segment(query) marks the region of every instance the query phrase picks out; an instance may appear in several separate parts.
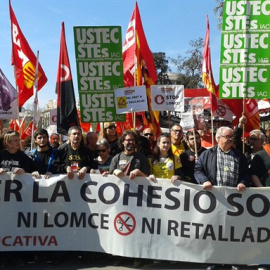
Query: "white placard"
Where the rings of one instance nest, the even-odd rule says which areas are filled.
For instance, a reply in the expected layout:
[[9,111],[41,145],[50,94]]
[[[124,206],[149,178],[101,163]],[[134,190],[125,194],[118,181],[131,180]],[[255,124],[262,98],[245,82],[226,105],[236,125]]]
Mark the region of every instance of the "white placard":
[[184,86],[182,85],[151,85],[151,95],[152,107],[153,111],[177,111],[184,112]]
[[115,99],[116,113],[118,114],[122,114],[126,113],[135,112],[148,111],[147,97],[146,92],[146,88],[143,84],[143,86],[138,86],[121,88],[115,89]]

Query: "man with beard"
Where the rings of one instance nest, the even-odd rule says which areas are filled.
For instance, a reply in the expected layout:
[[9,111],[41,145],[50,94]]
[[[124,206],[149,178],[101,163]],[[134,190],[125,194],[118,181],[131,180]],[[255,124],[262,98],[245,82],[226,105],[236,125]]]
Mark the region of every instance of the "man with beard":
[[97,169],[97,163],[93,160],[92,155],[89,148],[85,147],[84,145],[81,128],[77,126],[71,126],[68,131],[68,142],[64,146],[59,149],[59,156],[61,159],[62,164],[64,164],[64,168],[63,172],[66,173],[69,179],[73,179],[75,173],[78,173],[78,177],[81,181],[85,177],[86,173],[90,173],[90,169]]
[[173,126],[170,131],[171,139],[171,146],[173,154],[177,156],[180,156],[181,153],[188,149],[187,145],[186,144],[183,140],[183,130],[181,126],[177,124]]
[[41,174],[42,175],[47,179],[51,177],[52,174],[57,174],[61,172],[60,160],[59,160],[58,156],[58,152],[56,148],[52,148],[50,145],[49,140],[49,136],[47,130],[43,129],[37,129],[34,133],[33,137],[34,139],[35,144],[37,148],[33,149],[28,155],[39,165],[38,167],[38,171],[34,173],[33,174],[34,177],[39,178]]
[[119,139],[119,148],[122,152],[116,155],[112,160],[110,165],[109,174],[113,174],[120,178],[127,176],[129,176],[129,179],[132,180],[138,176],[145,177],[150,174],[150,168],[146,157],[142,154],[135,151],[135,147],[137,144],[137,135],[132,131],[128,130],[123,132],[122,136]]
[[50,137],[50,143],[53,148],[58,148],[60,145],[60,135],[57,133],[53,133]]
[[[187,146],[188,144],[189,149],[180,154],[180,158],[182,166],[181,170],[183,174],[184,181],[190,182],[196,184],[198,184],[194,176],[194,170],[197,160],[201,154],[203,152],[207,149],[201,146],[201,138],[198,132],[199,131],[192,132],[194,131],[188,131],[186,134]],[[196,142],[196,148],[197,152],[196,154],[195,148],[195,144]],[[195,137],[194,139],[194,135],[195,133]]]
[[[137,153],[135,147],[138,143],[138,139],[136,135],[133,131],[127,130],[123,132],[123,133],[118,142],[119,148],[122,152],[113,157],[110,165],[109,174],[112,174],[120,178],[127,176],[129,176],[129,179],[132,180],[138,176],[145,177],[150,174],[150,167],[147,160],[146,156],[140,153]],[[140,259],[135,259],[132,265],[136,268],[143,266],[143,261]],[[115,257],[114,266],[117,266],[123,263],[123,258],[119,257]]]

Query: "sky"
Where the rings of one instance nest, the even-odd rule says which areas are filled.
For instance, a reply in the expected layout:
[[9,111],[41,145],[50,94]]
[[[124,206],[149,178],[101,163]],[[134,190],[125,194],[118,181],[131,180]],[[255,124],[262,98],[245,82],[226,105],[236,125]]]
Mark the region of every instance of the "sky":
[[[76,99],[78,96],[77,75],[73,31],[73,26],[122,26],[122,44],[124,40],[128,24],[135,6],[135,0],[15,0],[11,0],[11,4],[20,27],[32,50],[36,54],[39,49],[39,60],[49,81],[38,93],[39,105],[42,109],[49,100],[56,99],[55,88],[60,45],[61,22],[65,22],[66,39],[71,67]],[[212,66],[215,80],[218,84],[219,78],[220,44],[221,32],[218,28],[217,16],[213,11],[216,5],[216,0],[137,0],[144,30],[151,52],[165,52],[167,57],[177,58],[179,54],[183,56],[190,48],[190,41],[205,37],[206,29],[206,16],[209,15],[210,31],[210,43],[212,58]],[[15,81],[11,64],[11,30],[8,0],[0,0],[0,67],[10,82],[15,86]],[[32,98],[25,104],[31,107]]]

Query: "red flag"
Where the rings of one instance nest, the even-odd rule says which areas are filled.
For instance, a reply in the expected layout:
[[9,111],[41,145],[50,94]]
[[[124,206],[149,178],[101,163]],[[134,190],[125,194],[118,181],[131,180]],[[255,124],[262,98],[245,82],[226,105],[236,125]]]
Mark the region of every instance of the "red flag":
[[56,90],[57,94],[57,132],[61,134],[68,134],[68,129],[72,126],[80,126],[79,123],[77,111],[76,106],[75,97],[71,72],[70,65],[66,43],[64,23],[62,23],[61,37],[60,42],[60,50],[58,67],[57,78]]
[[[9,1],[10,16],[11,22],[12,44],[12,59],[11,64],[14,65],[15,77],[16,83],[18,87],[19,91],[19,107],[22,107],[25,102],[33,95],[33,89],[35,77],[35,69],[37,60],[35,55],[32,51],[20,28],[10,3]],[[40,64],[38,66],[38,90],[40,90],[45,84],[47,82],[47,78]]]
[[80,112],[81,111],[77,110],[79,122],[80,122],[80,125],[83,131],[86,133],[90,132],[91,127],[91,123],[82,123],[81,121]]
[[[245,130],[246,134],[255,129],[259,129],[260,127],[260,122],[258,105],[258,101],[255,99],[245,99],[245,114],[248,120],[246,125],[245,126]],[[243,100],[241,99],[222,99],[223,102],[228,105],[233,112],[236,117],[234,120],[234,124],[237,125],[239,121],[239,119],[242,115],[243,111]]]
[[20,131],[20,127],[18,121],[16,119],[12,119],[10,122],[9,127],[9,129],[15,131],[19,132]]
[[211,61],[210,42],[210,30],[208,16],[207,17],[207,27],[205,39],[202,66],[202,79],[206,87],[206,88],[209,92],[210,97],[211,101],[211,109],[212,113],[216,111],[217,107],[217,99],[216,84],[215,84],[212,72]]
[[152,111],[151,98],[150,85],[156,83],[157,77],[154,60],[151,50],[149,49],[147,41],[144,32],[139,11],[138,6],[136,1],[134,10],[129,23],[125,39],[123,49],[124,82],[125,86],[146,85],[148,101],[149,111],[148,117],[143,114],[141,114],[143,117],[143,121],[145,126],[150,126],[155,132],[157,136],[160,132],[159,119],[159,112]]
[[22,133],[22,132],[24,129],[26,117],[22,118],[24,119],[12,119],[10,122],[9,129],[15,131],[20,132],[18,133]]
[[31,138],[32,134],[32,130],[34,130],[34,131],[38,129],[37,128],[34,124],[34,129],[33,128],[33,120],[32,120],[24,131],[21,136],[21,140],[23,140],[27,137],[30,136]]

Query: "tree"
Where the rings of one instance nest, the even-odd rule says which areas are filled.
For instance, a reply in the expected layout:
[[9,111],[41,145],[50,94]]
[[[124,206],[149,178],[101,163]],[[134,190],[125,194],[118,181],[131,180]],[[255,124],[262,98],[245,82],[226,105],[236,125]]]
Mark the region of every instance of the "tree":
[[217,19],[219,23],[218,25],[218,29],[221,29],[222,27],[223,11],[223,6],[224,0],[214,0],[217,2],[217,6],[214,8],[214,12],[217,16]]
[[171,58],[170,59],[171,62],[177,67],[179,75],[177,80],[177,84],[185,85],[184,86],[184,88],[199,88],[203,87],[203,85],[201,76],[201,72],[203,53],[204,41],[201,37],[199,39],[191,41],[190,40],[190,45],[192,48],[186,52],[186,56],[179,55],[178,54],[177,59]]
[[170,72],[169,63],[169,61],[166,56],[166,53],[162,52],[155,52],[157,53],[153,53],[154,60],[155,62],[155,66],[158,77],[156,84],[162,85],[171,84],[171,82],[169,78],[167,73]]

